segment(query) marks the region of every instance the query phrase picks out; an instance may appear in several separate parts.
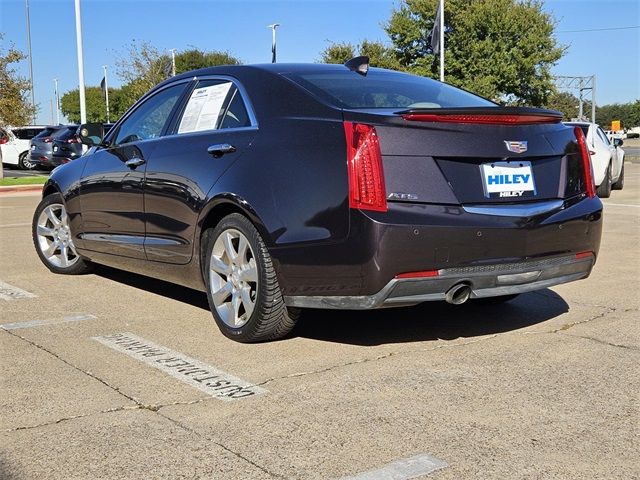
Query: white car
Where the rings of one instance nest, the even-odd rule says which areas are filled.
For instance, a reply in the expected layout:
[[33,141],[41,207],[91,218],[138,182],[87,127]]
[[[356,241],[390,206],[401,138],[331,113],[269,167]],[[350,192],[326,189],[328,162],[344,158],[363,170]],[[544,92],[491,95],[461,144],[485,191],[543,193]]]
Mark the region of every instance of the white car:
[[610,141],[603,129],[597,124],[586,122],[566,122],[567,125],[575,126],[579,126],[585,134],[589,151],[590,151],[595,183],[597,187],[597,195],[602,198],[607,198],[611,195],[611,190],[621,190],[624,185],[624,151],[621,147],[624,142],[620,139],[614,139]]
[[0,128],[0,158],[3,165],[13,166],[17,166],[22,169],[29,170],[33,169],[35,165],[30,160],[30,140],[43,131],[47,127],[43,126],[31,125],[22,127],[6,127]]

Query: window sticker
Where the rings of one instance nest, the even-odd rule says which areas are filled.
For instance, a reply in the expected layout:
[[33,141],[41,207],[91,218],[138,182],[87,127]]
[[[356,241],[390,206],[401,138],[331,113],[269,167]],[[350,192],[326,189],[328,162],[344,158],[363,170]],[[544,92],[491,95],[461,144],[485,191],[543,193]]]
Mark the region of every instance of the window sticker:
[[222,107],[224,101],[232,85],[231,81],[224,83],[201,88],[196,88],[193,92],[189,100],[178,129],[178,133],[194,132],[215,129]]

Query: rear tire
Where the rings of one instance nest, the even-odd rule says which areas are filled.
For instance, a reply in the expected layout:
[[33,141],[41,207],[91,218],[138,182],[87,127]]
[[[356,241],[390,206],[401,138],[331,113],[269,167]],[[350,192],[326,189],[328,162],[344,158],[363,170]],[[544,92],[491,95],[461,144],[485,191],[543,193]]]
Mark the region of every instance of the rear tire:
[[612,189],[615,190],[622,190],[624,186],[624,163],[623,163],[618,180],[612,185]]
[[611,164],[610,162],[605,173],[605,176],[601,184],[597,189],[597,193],[598,197],[603,198],[609,198],[611,194],[612,185],[611,168]]
[[32,238],[39,258],[50,271],[59,274],[75,275],[87,273],[92,270],[92,265],[83,259],[76,251],[69,225],[69,220],[62,197],[58,192],[47,196],[41,201],[34,213],[32,224]]
[[242,343],[249,343],[279,339],[288,334],[294,327],[299,315],[299,310],[286,308],[271,257],[259,233],[250,221],[240,214],[235,213],[224,217],[216,227],[208,229],[203,233],[202,242],[205,261],[203,275],[207,290],[207,296],[212,314],[220,330],[226,337]]
[[18,164],[19,168],[23,170],[32,170],[36,169],[37,165],[36,163],[32,162],[28,159],[29,152],[23,152],[19,157]]

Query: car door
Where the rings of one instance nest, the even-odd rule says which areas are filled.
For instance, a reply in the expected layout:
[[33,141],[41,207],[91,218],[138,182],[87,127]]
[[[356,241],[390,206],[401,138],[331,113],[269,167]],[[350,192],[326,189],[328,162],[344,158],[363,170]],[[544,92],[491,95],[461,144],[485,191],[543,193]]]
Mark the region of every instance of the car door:
[[145,226],[143,189],[147,162],[162,149],[162,136],[189,83],[185,81],[165,87],[144,100],[121,121],[107,138],[108,146],[98,147],[95,152],[87,156],[80,184],[80,197],[82,220],[82,232],[80,236],[84,249],[134,258],[145,258],[144,247]]
[[154,155],[147,164],[144,193],[146,228],[145,250],[149,260],[181,264],[188,263],[192,256],[197,220],[208,193],[218,179],[248,148],[257,131],[257,124],[247,94],[237,80],[226,77],[205,77],[197,80],[180,111],[176,114],[167,136],[163,140],[163,148]]

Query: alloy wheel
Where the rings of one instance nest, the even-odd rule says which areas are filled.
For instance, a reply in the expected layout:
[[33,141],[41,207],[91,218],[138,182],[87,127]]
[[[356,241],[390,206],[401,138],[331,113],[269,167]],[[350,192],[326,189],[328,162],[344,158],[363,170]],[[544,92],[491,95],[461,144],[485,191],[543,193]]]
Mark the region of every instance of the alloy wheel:
[[258,272],[254,253],[246,236],[236,229],[226,229],[216,238],[210,256],[209,267],[209,286],[214,306],[218,314],[225,324],[233,328],[240,328],[248,322],[254,310],[257,298],[258,280]]
[[70,229],[68,216],[64,205],[56,203],[46,206],[37,219],[37,241],[40,249],[47,262],[54,266],[62,268],[67,268],[73,266],[80,258],[74,245]]

